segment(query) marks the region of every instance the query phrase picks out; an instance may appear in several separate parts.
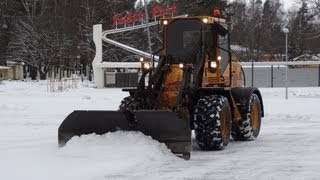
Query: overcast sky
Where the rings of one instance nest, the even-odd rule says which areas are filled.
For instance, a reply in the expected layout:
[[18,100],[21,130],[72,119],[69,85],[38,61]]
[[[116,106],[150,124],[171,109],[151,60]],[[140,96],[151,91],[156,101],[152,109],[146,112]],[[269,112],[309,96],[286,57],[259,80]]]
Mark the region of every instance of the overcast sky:
[[[297,3],[301,0],[280,0],[284,5],[285,10],[287,10],[291,8],[297,8],[299,7],[299,3]],[[143,3],[143,0],[136,0],[135,5],[136,7],[139,3]],[[151,1],[155,1],[153,0],[145,0],[147,3]],[[249,2],[252,0],[247,0],[247,2]],[[263,2],[266,0],[262,0]]]
[[[285,10],[287,10],[291,8],[299,8],[299,3],[297,3],[301,0],[280,0],[284,5]],[[247,0],[247,2],[249,2],[252,0]],[[263,2],[266,0],[262,0]]]

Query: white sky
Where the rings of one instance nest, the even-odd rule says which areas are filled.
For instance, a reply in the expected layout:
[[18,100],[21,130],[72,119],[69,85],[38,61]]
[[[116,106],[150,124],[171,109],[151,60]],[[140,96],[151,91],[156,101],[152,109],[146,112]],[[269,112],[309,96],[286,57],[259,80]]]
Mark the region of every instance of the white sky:
[[[292,8],[299,8],[300,5],[299,4],[300,0],[280,0],[280,2],[282,2],[284,6],[285,10],[290,10]],[[245,1],[249,2],[252,0],[247,0]],[[266,0],[262,0],[263,2]]]
[[[292,8],[298,8],[299,6],[299,4],[300,0],[280,0],[284,5],[285,10],[288,10]],[[136,0],[135,4],[135,8],[136,7],[140,4],[142,3],[143,5],[143,0]],[[155,1],[153,0],[145,0],[148,4],[151,1]],[[245,1],[249,2],[252,0],[247,0]],[[262,0],[263,2],[266,0]]]

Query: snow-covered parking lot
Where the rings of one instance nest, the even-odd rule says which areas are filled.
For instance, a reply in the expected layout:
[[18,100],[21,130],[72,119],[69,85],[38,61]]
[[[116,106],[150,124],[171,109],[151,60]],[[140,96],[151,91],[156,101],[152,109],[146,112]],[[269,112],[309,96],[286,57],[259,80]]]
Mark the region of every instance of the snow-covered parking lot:
[[253,142],[238,142],[232,141],[224,151],[200,151],[195,142],[190,161],[185,161],[172,155],[165,146],[137,132],[133,133],[123,132],[112,133],[101,136],[90,135],[74,138],[63,148],[58,148],[57,141],[57,130],[60,124],[69,113],[76,109],[85,110],[116,110],[123,97],[128,95],[119,89],[95,89],[83,84],[77,89],[72,89],[59,93],[47,93],[46,81],[30,82],[4,81],[0,88],[0,179],[7,180],[69,180],[140,179],[248,179],[254,180],[259,179],[320,179],[320,105],[320,88],[289,88],[289,100],[284,99],[285,89],[261,89],[265,106],[265,115],[259,137]]

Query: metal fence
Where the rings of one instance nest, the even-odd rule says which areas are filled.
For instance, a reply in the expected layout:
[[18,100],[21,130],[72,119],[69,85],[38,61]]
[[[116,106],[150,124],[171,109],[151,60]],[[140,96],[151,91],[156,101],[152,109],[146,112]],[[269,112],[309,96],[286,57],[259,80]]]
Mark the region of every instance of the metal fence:
[[120,87],[118,88],[125,87],[136,87],[138,83],[138,78],[139,74],[137,72],[135,73],[127,73],[121,72],[123,73],[109,72],[105,72],[105,87]]
[[[254,64],[254,70],[252,76],[252,67],[251,63],[241,63],[243,67],[245,75],[246,82],[246,86],[265,87],[286,87],[286,77],[285,79],[286,72],[286,67],[285,62],[258,62]],[[319,66],[320,62],[316,61],[301,61],[297,62],[288,62],[288,76],[287,83],[288,87],[320,87],[320,70]],[[252,77],[253,79],[253,86],[252,83]]]
[[[244,71],[245,77],[245,82],[248,87],[252,86],[259,87],[286,87],[286,83],[289,87],[320,87],[320,61],[297,61],[293,62],[288,62],[286,65],[286,62],[254,62],[253,67],[254,71],[252,76],[252,62],[241,62]],[[138,79],[138,73],[116,73],[114,71],[110,72],[105,72],[105,87],[133,87],[137,85]],[[124,68],[139,68],[141,64],[138,62],[134,63],[128,64],[124,66],[123,63],[111,64],[110,67],[115,67],[120,65]],[[286,68],[288,75],[287,83],[286,82]],[[286,67],[288,64],[288,70]],[[252,77],[253,79],[253,85],[252,82]]]

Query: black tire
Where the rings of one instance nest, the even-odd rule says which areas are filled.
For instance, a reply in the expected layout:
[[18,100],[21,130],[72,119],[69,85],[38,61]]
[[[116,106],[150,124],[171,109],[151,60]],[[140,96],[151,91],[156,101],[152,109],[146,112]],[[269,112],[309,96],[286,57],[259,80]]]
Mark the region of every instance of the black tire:
[[228,99],[222,96],[218,95],[211,95],[205,96],[200,98],[195,109],[194,116],[194,121],[196,140],[197,143],[202,150],[221,150],[225,148],[228,144],[230,139],[231,129],[231,122],[232,118],[231,111],[228,101]]
[[143,104],[141,98],[130,96],[126,97],[121,101],[121,102],[119,106],[119,110],[122,111],[126,112],[129,111],[138,110],[143,108]]
[[183,154],[181,158],[185,160],[190,160],[191,156],[191,153],[186,153],[184,154]]
[[137,124],[137,121],[133,112],[134,110],[138,110],[143,109],[143,104],[141,98],[137,97],[130,96],[126,97],[121,101],[121,102],[119,106],[119,111],[122,111],[125,115],[130,124],[130,125],[132,128],[136,128]]
[[241,124],[237,125],[233,125],[232,132],[231,134],[233,139],[237,141],[251,141],[258,137],[260,131],[261,123],[261,104],[259,99],[257,95],[255,94],[251,94],[248,107],[243,108],[241,113],[242,117],[243,120]]

